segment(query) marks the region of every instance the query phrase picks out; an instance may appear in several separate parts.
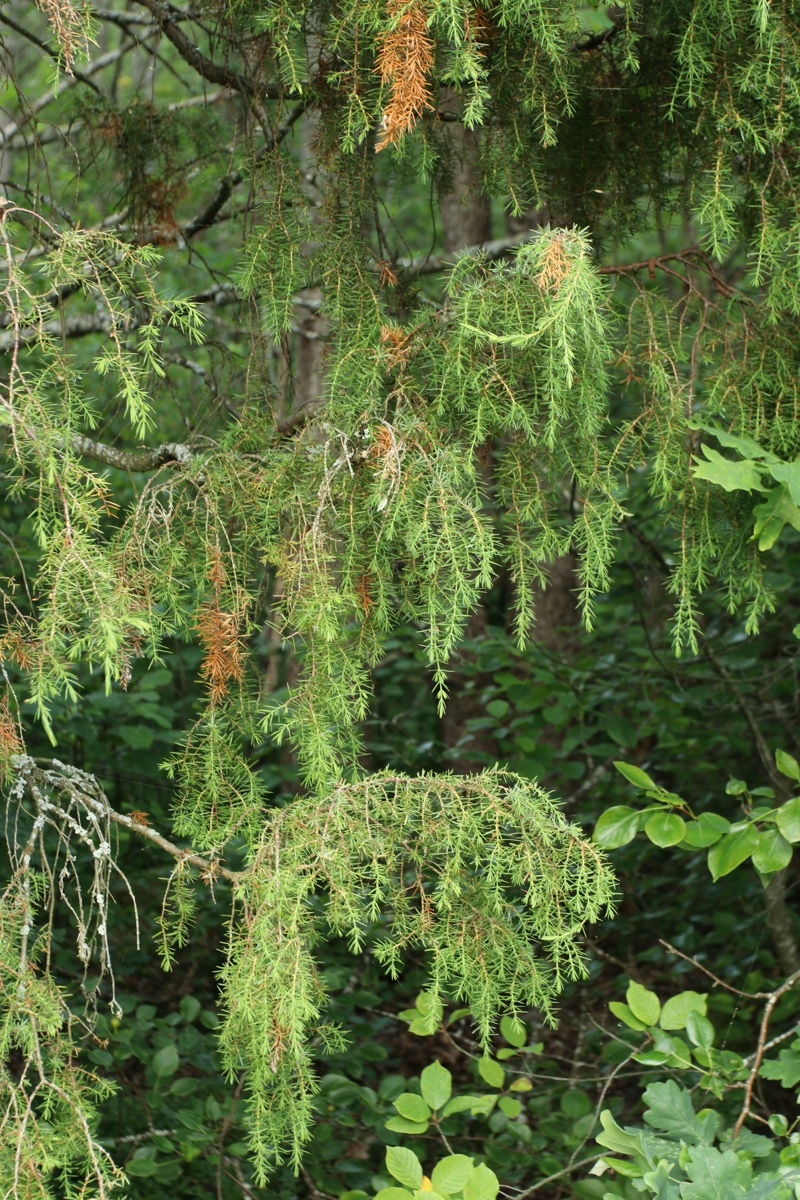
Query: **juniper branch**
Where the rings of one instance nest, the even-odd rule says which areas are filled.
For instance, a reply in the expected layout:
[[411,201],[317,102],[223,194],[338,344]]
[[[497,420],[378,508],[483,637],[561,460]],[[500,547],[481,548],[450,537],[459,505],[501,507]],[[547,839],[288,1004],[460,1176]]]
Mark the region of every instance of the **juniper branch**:
[[183,466],[189,463],[194,456],[193,450],[185,444],[172,442],[164,443],[155,448],[132,451],[121,450],[99,442],[80,434],[73,434],[70,440],[73,449],[82,456],[90,458],[123,471],[138,472],[151,471],[170,464]]
[[[60,55],[33,33],[15,21],[4,12],[0,12],[0,22],[36,46],[57,63],[60,62]],[[69,74],[77,81],[82,83],[89,87],[99,95],[103,95],[103,91],[95,81],[73,66]]]

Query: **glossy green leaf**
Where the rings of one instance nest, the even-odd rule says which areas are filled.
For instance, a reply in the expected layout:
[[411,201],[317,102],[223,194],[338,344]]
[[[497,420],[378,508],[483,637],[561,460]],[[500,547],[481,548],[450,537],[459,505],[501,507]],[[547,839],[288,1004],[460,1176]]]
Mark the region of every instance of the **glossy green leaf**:
[[613,806],[601,814],[595,826],[593,836],[598,845],[606,849],[614,849],[629,843],[636,835],[640,829],[642,815],[641,811],[627,806]]
[[782,805],[776,810],[775,817],[776,825],[785,839],[791,843],[800,842],[800,797],[795,797]]
[[792,846],[776,828],[769,828],[759,831],[758,843],[752,855],[753,864],[759,872],[766,875],[783,868],[790,862],[793,854]]
[[708,855],[708,864],[714,881],[730,873],[749,858],[758,845],[759,833],[755,826],[748,824],[745,828],[726,835],[710,848]]
[[800,782],[800,764],[796,758],[782,749],[777,749],[775,755],[776,765],[779,771],[786,776],[796,782]]
[[657,790],[657,786],[650,776],[642,769],[634,764],[632,764],[622,761],[614,761],[615,768],[622,774],[625,779],[639,789],[648,790]]
[[702,813],[695,821],[687,822],[683,844],[693,848],[701,849],[712,845],[719,840],[721,836],[729,831],[730,823],[727,819],[716,813]]
[[651,842],[663,849],[677,844],[683,840],[686,830],[686,823],[679,815],[665,811],[654,813],[647,821],[644,827],[644,832]]

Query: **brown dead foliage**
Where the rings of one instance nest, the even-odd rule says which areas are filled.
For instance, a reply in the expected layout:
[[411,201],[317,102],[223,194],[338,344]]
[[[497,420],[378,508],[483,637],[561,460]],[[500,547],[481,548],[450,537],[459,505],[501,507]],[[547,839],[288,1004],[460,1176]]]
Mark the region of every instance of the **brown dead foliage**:
[[429,77],[434,61],[434,44],[427,31],[427,14],[425,6],[420,2],[406,3],[390,0],[389,15],[398,18],[393,28],[384,35],[378,54],[377,72],[383,83],[390,85],[390,96],[383,113],[381,135],[376,145],[376,151],[398,142],[413,126],[418,118],[425,110],[433,107]]
[[381,340],[385,348],[388,366],[392,367],[408,360],[412,347],[412,335],[398,326],[388,324],[381,327]]
[[206,683],[212,705],[221,701],[228,694],[231,683],[240,684],[244,681],[244,666],[240,633],[240,614],[223,609],[221,594],[227,580],[220,551],[213,551],[208,577],[214,593],[200,606],[196,626],[204,654],[200,670],[201,677]]
[[557,293],[563,281],[569,273],[571,268],[571,262],[565,248],[563,239],[559,236],[550,239],[543,258],[537,279],[537,283],[541,291],[551,290]]

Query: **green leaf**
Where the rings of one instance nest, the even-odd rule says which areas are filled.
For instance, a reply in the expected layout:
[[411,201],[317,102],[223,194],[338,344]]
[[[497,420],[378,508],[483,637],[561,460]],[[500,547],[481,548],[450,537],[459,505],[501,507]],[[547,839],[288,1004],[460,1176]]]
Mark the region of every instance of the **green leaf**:
[[728,795],[740,795],[746,793],[748,789],[746,782],[735,778],[730,778],[726,784],[725,793]]
[[734,1151],[729,1149],[722,1152],[710,1146],[696,1146],[691,1149],[685,1167],[686,1172],[691,1182],[681,1186],[681,1193],[683,1200],[735,1200],[743,1195],[743,1189],[738,1186],[738,1179],[740,1160]]
[[752,540],[758,539],[758,548],[763,551],[771,549],[787,523],[800,532],[800,507],[793,503],[787,491],[783,486],[771,490],[763,503],[756,506],[753,511],[756,521]]
[[484,1098],[480,1095],[458,1095],[449,1100],[444,1109],[442,1115],[446,1117],[463,1112],[471,1112],[477,1107],[481,1106]]
[[[768,470],[774,479],[785,486],[794,504],[800,505],[800,460],[796,460],[790,463],[781,463],[769,466]],[[791,778],[800,781],[800,775],[795,775]]]
[[763,459],[767,462],[778,462],[777,457],[754,440],[744,435],[735,435],[724,429],[712,423],[706,423],[698,419],[693,419],[686,422],[690,428],[701,430],[714,436],[724,447],[734,449],[744,458]]
[[427,1131],[429,1126],[428,1122],[414,1122],[400,1116],[388,1118],[385,1124],[386,1128],[394,1132],[410,1134],[423,1134]]
[[603,1110],[600,1114],[600,1121],[603,1132],[597,1135],[596,1142],[618,1154],[625,1154],[633,1156],[640,1170],[647,1167],[648,1163],[642,1149],[642,1136],[638,1133],[632,1134],[625,1131],[617,1124],[609,1110]]
[[441,1020],[443,1015],[443,1006],[440,1000],[436,997],[435,993],[423,990],[416,996],[415,1005],[421,1015],[434,1018],[437,1022]]
[[132,1158],[125,1164],[124,1169],[126,1174],[133,1177],[150,1177],[157,1173],[159,1165],[153,1157],[142,1158]]
[[414,1189],[419,1188],[423,1177],[423,1173],[420,1161],[417,1156],[411,1149],[404,1147],[387,1147],[386,1154],[386,1166],[391,1176],[405,1186]]
[[462,1191],[473,1170],[474,1163],[472,1158],[462,1154],[454,1154],[441,1159],[432,1170],[431,1181],[434,1189],[447,1195],[451,1195]]
[[661,1009],[658,995],[632,980],[626,992],[626,998],[628,1005],[636,1018],[641,1021],[647,1026],[653,1026],[657,1024]]
[[718,841],[720,837],[730,829],[730,822],[725,818],[715,813],[702,813],[696,821],[687,823],[684,844],[690,847],[699,849],[708,847]]
[[617,1001],[609,1002],[609,1009],[621,1022],[630,1028],[638,1031],[646,1028],[646,1024],[638,1019],[633,1013],[628,1005]]
[[117,728],[117,732],[120,738],[124,741],[133,749],[148,749],[152,746],[154,738],[154,733],[151,728],[143,725],[122,725]]
[[499,1180],[493,1171],[484,1164],[480,1164],[473,1169],[464,1186],[463,1192],[464,1200],[495,1200],[499,1191]]
[[674,1080],[649,1084],[643,1095],[643,1099],[647,1107],[643,1118],[647,1124],[674,1139],[689,1144],[711,1144],[718,1122],[718,1116],[714,1112],[702,1120],[695,1112],[689,1092]]
[[433,1109],[437,1110],[443,1107],[450,1098],[452,1091],[452,1074],[437,1061],[424,1068],[420,1077],[420,1083],[423,1100]]
[[180,1059],[177,1047],[173,1044],[168,1044],[157,1051],[152,1060],[152,1068],[157,1077],[164,1078],[173,1074],[178,1068]]
[[187,995],[182,998],[180,1002],[180,1011],[185,1021],[191,1023],[196,1019],[200,1012],[202,1007],[200,1002],[195,996]]
[[677,844],[683,840],[686,830],[686,823],[679,815],[668,812],[656,812],[649,818],[644,827],[644,832],[651,842],[663,849]]
[[532,1090],[533,1086],[532,1082],[526,1078],[518,1078],[509,1085],[509,1090],[515,1092],[526,1092]]
[[409,1200],[411,1193],[405,1189],[393,1186],[389,1186],[378,1191],[375,1196],[375,1200]]
[[615,849],[630,842],[635,837],[639,830],[643,813],[638,810],[625,806],[613,806],[601,814],[595,826],[593,836],[598,845],[606,849]]
[[758,845],[759,834],[755,825],[749,824],[744,829],[727,834],[718,842],[710,848],[708,855],[708,865],[715,882],[741,865],[751,855]]
[[498,1102],[498,1108],[507,1116],[512,1120],[519,1116],[522,1110],[522,1105],[519,1100],[510,1096],[501,1096]]
[[482,1057],[478,1062],[478,1071],[482,1079],[490,1086],[497,1088],[502,1088],[504,1083],[505,1075],[503,1068],[494,1060],[488,1057]]
[[687,1014],[686,1023],[686,1032],[694,1045],[708,1051],[713,1044],[714,1036],[714,1027],[707,1017],[695,1011],[691,1011]]
[[767,875],[788,865],[793,855],[792,845],[787,841],[778,829],[772,828],[759,831],[758,843],[752,855],[753,866],[762,874]]
[[779,771],[789,778],[800,783],[800,764],[797,759],[782,749],[778,749],[775,754],[776,764]]
[[782,805],[777,809],[775,815],[776,825],[785,839],[791,843],[800,842],[800,797],[795,797]]
[[758,1073],[764,1078],[778,1081],[786,1088],[793,1088],[800,1084],[800,1052],[796,1049],[785,1049],[780,1052],[778,1059],[769,1059],[763,1062]]
[[500,1031],[502,1036],[511,1046],[519,1048],[525,1045],[527,1038],[527,1030],[525,1024],[519,1019],[504,1016],[500,1022]]
[[669,998],[664,1004],[661,1013],[659,1024],[663,1030],[672,1031],[686,1028],[689,1014],[694,1012],[704,1016],[707,1010],[707,994],[701,994],[689,989]]
[[638,766],[621,761],[614,761],[615,768],[622,774],[625,779],[639,789],[650,790],[657,790],[657,786],[648,774]]
[[693,462],[693,478],[703,479],[721,487],[727,491],[744,490],[749,492],[754,490],[765,491],[762,481],[761,470],[752,459],[730,460],[713,448],[704,443],[701,448],[706,461],[694,457]]
[[431,1109],[422,1097],[411,1093],[403,1093],[393,1102],[401,1117],[416,1123],[427,1123],[431,1116]]

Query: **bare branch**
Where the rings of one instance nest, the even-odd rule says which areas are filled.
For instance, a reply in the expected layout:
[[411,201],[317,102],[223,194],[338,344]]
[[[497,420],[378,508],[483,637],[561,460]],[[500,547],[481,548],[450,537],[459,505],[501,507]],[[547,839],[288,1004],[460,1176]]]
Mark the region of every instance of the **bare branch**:
[[187,64],[205,79],[254,99],[257,91],[259,99],[278,99],[284,96],[285,91],[281,84],[259,82],[257,87],[242,75],[210,59],[201,52],[175,20],[181,15],[170,5],[159,0],[138,0],[156,17],[163,32]]
[[[198,233],[213,225],[217,216],[235,189],[245,178],[244,172],[237,170],[221,180],[216,193],[201,212],[183,227],[181,233],[184,239],[188,241]],[[301,100],[291,111],[284,122],[279,126],[274,135],[258,152],[255,158],[256,164],[260,162],[283,141],[296,122],[306,110],[307,100]]]
[[100,56],[80,72],[80,79],[74,74],[58,82],[58,90],[52,89],[26,108],[24,115],[17,121],[11,123],[0,130],[0,147],[5,147],[13,136],[26,126],[37,114],[58,96],[62,96],[65,91],[79,83],[87,83],[89,77],[117,61],[132,49],[141,44],[138,39],[133,39],[119,47]]
[[194,458],[194,452],[188,445],[172,442],[164,443],[155,448],[132,451],[121,450],[96,441],[83,435],[73,434],[70,440],[71,447],[80,455],[124,471],[137,472],[151,471],[170,464],[185,466]]

